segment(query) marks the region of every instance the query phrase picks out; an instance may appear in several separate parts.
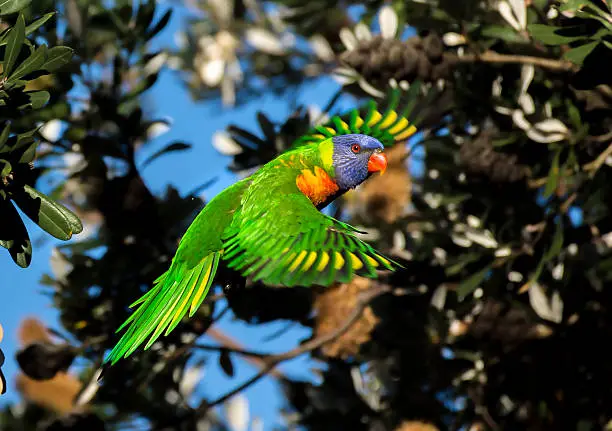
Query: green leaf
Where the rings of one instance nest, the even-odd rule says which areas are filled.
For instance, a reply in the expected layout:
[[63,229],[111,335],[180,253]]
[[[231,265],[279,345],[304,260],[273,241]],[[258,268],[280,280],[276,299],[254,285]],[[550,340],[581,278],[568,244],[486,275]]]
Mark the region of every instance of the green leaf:
[[521,42],[527,42],[527,40],[513,29],[512,27],[499,25],[489,25],[482,30],[481,35],[489,38],[500,39],[508,42],[512,42],[516,43]]
[[546,261],[549,261],[560,253],[563,246],[564,237],[564,233],[563,224],[560,220],[556,225],[556,229],[549,249],[546,254]]
[[57,70],[66,64],[69,63],[72,58],[74,50],[71,48],[64,46],[57,46],[50,48],[47,52],[47,58],[45,62],[41,65],[41,68],[50,72]]
[[47,56],[47,45],[42,45],[37,49],[26,59],[21,63],[9,77],[9,81],[14,81],[26,75],[35,71],[39,70],[40,66],[44,63]]
[[500,147],[511,144],[517,141],[518,137],[518,135],[514,134],[512,134],[506,137],[502,137],[495,139],[494,138],[491,142],[492,146],[496,147]]
[[47,22],[50,18],[54,16],[58,12],[50,12],[45,14],[28,25],[26,27],[26,31],[25,29],[26,36],[30,34],[39,28]]
[[10,122],[7,122],[6,126],[4,128],[0,134],[0,151],[6,143],[10,133]]
[[471,263],[478,261],[482,257],[481,253],[469,253],[458,258],[456,262],[450,265],[445,268],[445,273],[448,277],[459,273],[463,270],[465,266]]
[[4,159],[0,159],[0,178],[2,178],[8,176],[12,171],[12,166],[10,162]]
[[0,224],[0,246],[8,249],[9,253],[16,264],[24,268],[28,267],[31,261],[32,247],[27,230],[17,211],[11,202],[7,200],[0,200],[0,218],[3,220]]
[[579,129],[582,127],[582,123],[581,119],[580,110],[573,104],[571,100],[567,99],[566,100],[566,104],[568,112],[568,116],[574,128]]
[[474,274],[459,284],[457,288],[457,294],[461,302],[467,295],[468,295],[474,291],[482,282],[490,271],[491,266],[489,265],[480,271]]
[[[76,214],[75,214],[67,208],[52,198],[48,200],[55,206],[57,210],[61,212],[68,221],[71,227],[73,234],[80,234],[83,230],[83,226],[81,221]],[[26,186],[27,189],[30,186]]]
[[10,31],[7,38],[7,45],[4,59],[2,64],[3,66],[2,76],[8,77],[20,52],[25,39],[25,21],[23,15],[20,14],[14,27]]
[[566,52],[563,56],[564,59],[568,60],[577,65],[582,66],[584,60],[595,48],[600,42],[598,41],[594,41],[572,49]]
[[560,172],[559,164],[559,160],[561,152],[561,149],[558,149],[556,152],[552,162],[551,167],[548,174],[548,177],[543,195],[546,198],[550,197],[557,187],[559,178],[559,170]]
[[537,40],[549,45],[561,45],[580,40],[585,39],[584,31],[578,26],[564,27],[559,27],[542,24],[532,24],[528,26],[528,30],[532,37]]
[[23,164],[24,163],[26,164],[32,162],[36,156],[37,142],[33,141],[23,152],[18,161],[18,162]]
[[23,109],[29,106],[33,109],[39,109],[45,106],[49,100],[50,96],[49,92],[42,90],[44,91],[38,91],[26,93],[30,99],[29,103],[18,108]]
[[[35,31],[49,20],[53,16],[57,13],[55,12],[51,12],[44,15],[30,24],[25,28],[25,35],[27,36]],[[10,28],[9,28],[0,33],[0,46],[6,45],[8,36],[10,32]]]
[[179,142],[175,142],[159,150],[153,154],[149,157],[143,162],[142,167],[145,167],[160,156],[172,152],[179,151],[183,151],[191,148],[190,144]]
[[61,240],[69,240],[73,233],[71,225],[65,216],[47,196],[28,186],[24,186],[24,188],[13,192],[12,197],[15,202],[24,213],[41,228],[54,237]]
[[589,1],[581,0],[562,0],[560,5],[559,6],[559,10],[563,12],[564,11],[576,11],[582,9],[584,6],[589,4]]
[[31,2],[31,0],[0,0],[0,16],[15,13],[26,8]]

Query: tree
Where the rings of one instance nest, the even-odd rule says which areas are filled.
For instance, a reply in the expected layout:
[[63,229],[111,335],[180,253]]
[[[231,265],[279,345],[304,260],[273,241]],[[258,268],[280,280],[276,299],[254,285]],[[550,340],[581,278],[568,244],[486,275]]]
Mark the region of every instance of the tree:
[[[149,41],[168,23],[171,13],[153,2],[116,1],[106,9],[101,3],[70,0],[62,3],[67,30],[61,41],[77,53],[65,68],[54,70],[49,102],[25,116],[12,111],[25,131],[39,120],[50,130],[57,120],[66,125],[55,135],[41,133],[48,150],[38,156],[39,167],[68,152],[81,160],[52,194],[67,203],[84,223],[97,223],[92,235],[61,246],[54,257],[57,273],[41,281],[53,288],[54,303],[60,311],[65,341],[41,340],[24,345],[18,358],[28,377],[48,379],[70,367],[75,356],[88,365],[79,377],[84,387],[68,417],[30,402],[20,416],[6,408],[0,422],[17,428],[80,429],[77,420],[91,420],[100,429],[118,429],[140,418],[152,429],[227,428],[212,408],[272,372],[281,361],[306,354],[327,364],[319,386],[275,373],[287,395],[288,429],[336,430],[501,429],[591,429],[607,427],[612,400],[609,383],[612,372],[605,350],[612,331],[610,316],[610,184],[612,148],[612,13],[606,1],[501,0],[496,2],[362,1],[185,1],[195,12],[176,52],[149,52]],[[415,81],[423,82],[421,136],[392,150],[389,173],[344,196],[333,209],[335,215],[364,227],[374,245],[402,262],[406,269],[375,282],[359,279],[327,289],[278,289],[248,282],[244,288],[217,289],[197,313],[151,349],[117,365],[96,391],[94,383],[104,352],[116,342],[111,335],[128,314],[128,306],[163,271],[180,235],[204,202],[171,190],[157,197],[144,184],[134,157],[160,122],[142,109],[142,93],[154,86],[159,71],[166,63],[175,68],[195,97],[213,103],[220,99],[228,109],[269,92],[296,95],[311,81],[334,75],[341,84],[319,116],[300,106],[284,120],[258,115],[260,130],[247,130],[238,123],[215,135],[214,147],[233,158],[229,169],[242,176],[279,154],[313,125],[336,113],[337,99],[350,96],[357,106],[372,98],[383,101],[388,87],[414,88]],[[312,338],[281,355],[246,351],[213,328],[217,299],[224,298],[235,317],[253,325],[286,319],[312,329]],[[189,373],[190,357],[217,358],[230,376],[235,360],[252,360],[262,371],[215,400],[201,399],[196,409],[184,402],[180,380]],[[57,21],[47,20],[35,30],[53,46],[59,40]],[[32,17],[46,16],[54,1],[29,6]],[[190,148],[187,143],[173,142],[153,157]],[[77,79],[86,86],[76,102],[70,90]],[[406,162],[423,165],[423,175],[410,175]],[[220,345],[201,344],[199,336],[212,333]],[[94,257],[89,250],[103,246],[103,253]],[[21,25],[18,17],[8,35]]]

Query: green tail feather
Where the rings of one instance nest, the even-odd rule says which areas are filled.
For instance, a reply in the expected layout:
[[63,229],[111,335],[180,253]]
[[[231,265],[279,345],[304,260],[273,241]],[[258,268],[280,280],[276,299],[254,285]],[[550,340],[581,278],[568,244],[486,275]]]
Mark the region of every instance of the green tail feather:
[[138,306],[137,310],[121,325],[117,332],[127,327],[127,330],[105,360],[113,365],[122,358],[126,358],[136,350],[145,340],[149,338],[144,348],[146,351],[163,333],[165,337],[174,329],[189,310],[189,318],[195,313],[208,293],[215,275],[220,257],[220,253],[210,253],[193,268],[185,268],[184,264],[174,262],[168,271],[155,280],[154,285],[146,294],[132,304],[130,308]]

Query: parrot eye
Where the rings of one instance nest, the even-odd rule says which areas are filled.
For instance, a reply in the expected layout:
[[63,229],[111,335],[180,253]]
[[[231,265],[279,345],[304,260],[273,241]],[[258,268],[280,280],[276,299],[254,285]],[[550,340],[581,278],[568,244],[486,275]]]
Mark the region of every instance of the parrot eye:
[[359,153],[361,150],[361,146],[358,144],[353,144],[351,147],[351,151],[354,153]]

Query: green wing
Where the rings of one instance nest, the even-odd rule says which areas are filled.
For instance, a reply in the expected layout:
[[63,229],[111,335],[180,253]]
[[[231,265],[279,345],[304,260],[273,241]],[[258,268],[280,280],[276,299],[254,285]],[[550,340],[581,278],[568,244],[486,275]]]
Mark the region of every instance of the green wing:
[[400,265],[385,257],[354,235],[358,231],[349,225],[322,214],[313,205],[295,186],[290,184],[278,185],[274,178],[265,178],[250,188],[242,206],[241,213],[224,235],[224,250],[223,259],[228,262],[228,266],[267,284],[288,286],[329,285],[335,281],[349,282],[355,274],[372,278],[377,276],[377,269],[393,270]]
[[354,133],[367,135],[376,138],[386,147],[391,146],[397,142],[404,141],[417,132],[417,128],[422,118],[420,114],[423,110],[417,109],[417,105],[426,106],[439,94],[435,89],[428,89],[425,99],[419,100],[424,86],[418,81],[413,83],[407,93],[399,89],[392,89],[384,100],[385,107],[383,108],[373,100],[369,101],[362,110],[355,109],[340,115],[332,117],[327,124],[316,126],[306,134],[295,141],[292,145],[292,149],[305,145],[318,142],[334,136]]
[[169,269],[156,280],[152,288],[143,296],[132,304],[129,308],[138,307],[135,311],[121,326],[116,332],[128,328],[104,362],[114,364],[119,360],[130,355],[148,338],[144,350],[148,349],[161,335],[168,335],[179,323],[188,311],[191,318],[205,298],[212,284],[222,252],[222,233],[231,223],[234,213],[240,202],[244,189],[248,186],[248,182],[244,180],[235,184],[210,201],[190,226],[181,240],[176,254]]

